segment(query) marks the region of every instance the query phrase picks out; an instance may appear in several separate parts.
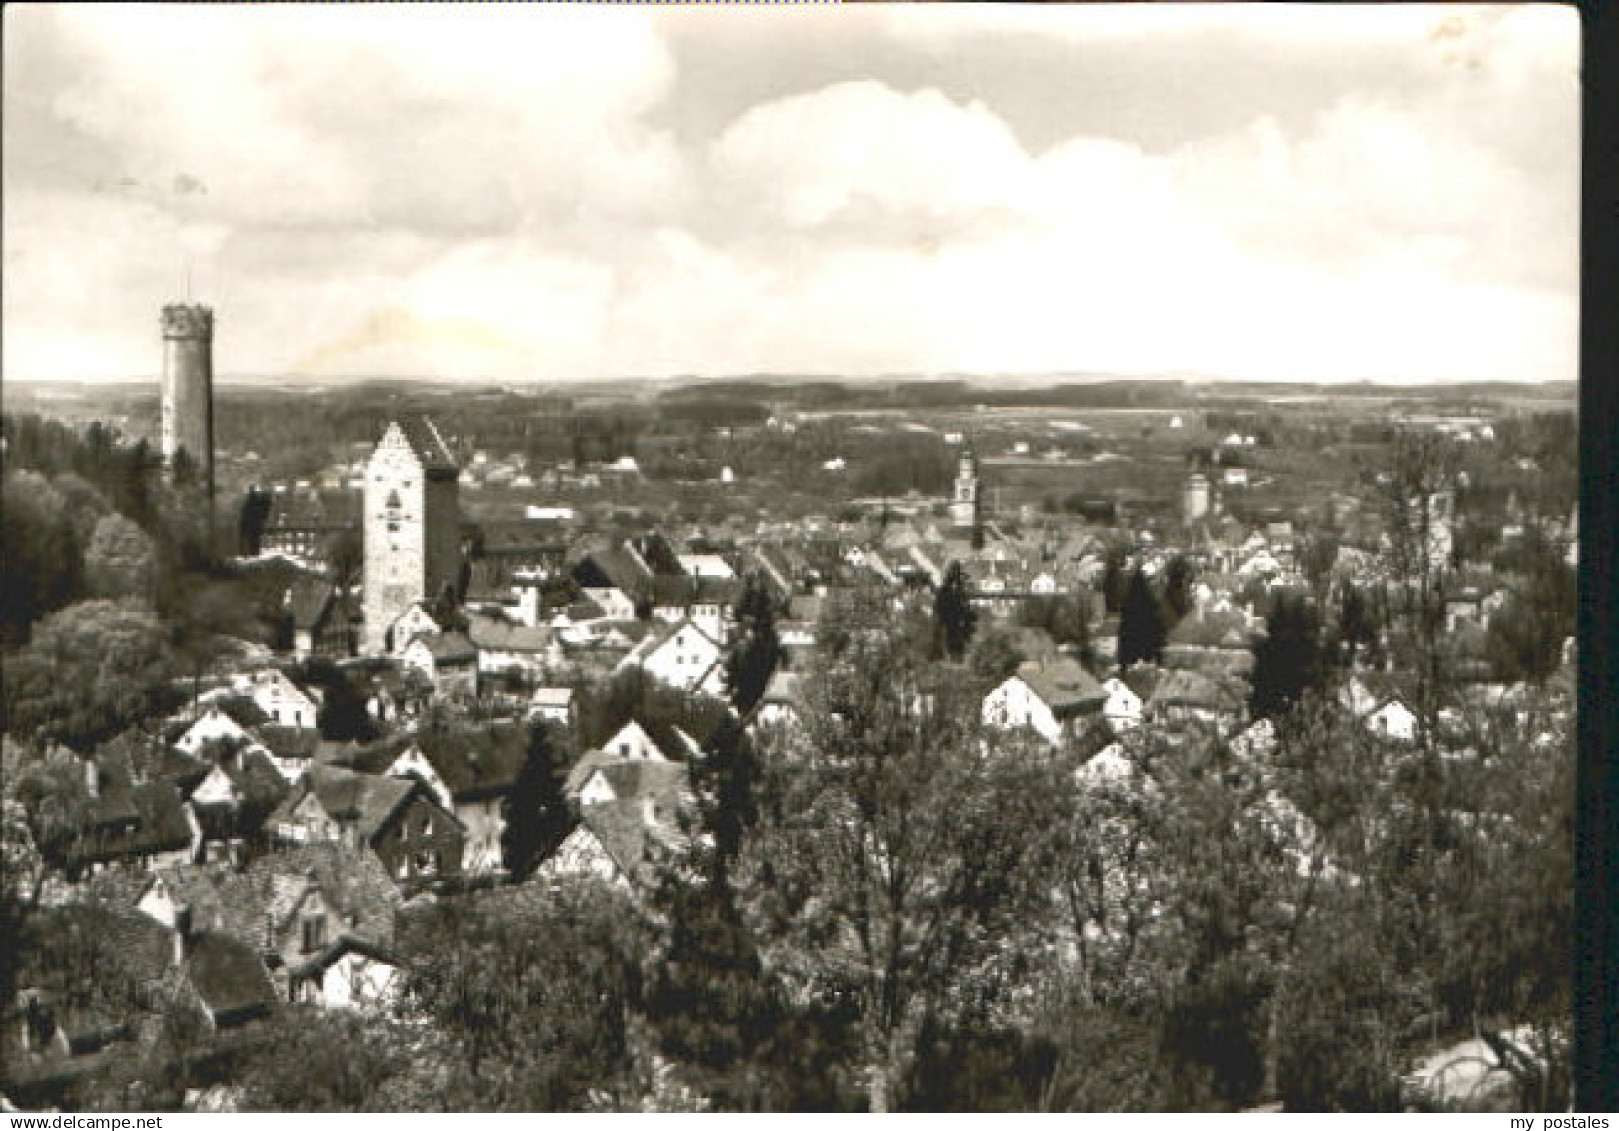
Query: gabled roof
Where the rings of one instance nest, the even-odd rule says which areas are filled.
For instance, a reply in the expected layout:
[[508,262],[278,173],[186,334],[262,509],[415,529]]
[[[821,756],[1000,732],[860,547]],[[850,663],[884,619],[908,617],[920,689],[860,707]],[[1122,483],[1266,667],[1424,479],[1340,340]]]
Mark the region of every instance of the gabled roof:
[[241,1023],[271,1013],[277,1001],[273,985],[256,949],[226,934],[210,931],[195,932],[189,941],[184,970],[187,978],[220,1027]]
[[[174,948],[168,932],[161,924],[131,908],[94,903],[78,903],[38,909],[23,923],[21,944],[15,948],[17,988],[56,991],[68,989],[70,978],[76,991],[98,986],[100,976],[126,974],[141,982],[153,983],[162,978],[171,963]],[[118,968],[110,971],[98,962],[87,969],[67,956],[83,952],[75,943],[94,945],[104,941]],[[8,948],[15,940],[7,939]]]
[[650,586],[654,575],[643,559],[625,547],[617,546],[594,551],[574,565],[572,572],[573,577],[582,588],[618,588],[626,594],[633,595]]
[[425,788],[417,781],[373,774],[361,773],[335,765],[318,764],[305,776],[303,789],[291,795],[278,812],[285,815],[311,792],[328,815],[339,822],[353,821],[361,838],[368,842],[419,789],[426,796]]
[[788,619],[814,624],[819,621],[825,600],[817,595],[794,594],[789,601]]
[[428,795],[420,783],[393,778],[364,776],[358,821],[358,833],[367,842],[419,791],[424,798]]
[[1019,666],[1016,676],[1027,684],[1054,713],[1070,712],[1101,705],[1107,699],[1107,694],[1095,677],[1074,659],[1064,658],[1027,661]]
[[1075,776],[1082,786],[1099,786],[1109,782],[1118,782],[1129,778],[1134,772],[1134,765],[1125,754],[1120,744],[1113,743],[1092,754],[1078,769]]
[[393,422],[397,425],[412,450],[425,469],[430,472],[458,472],[459,466],[435,425],[426,416],[409,416]]
[[593,750],[585,753],[578,758],[570,769],[564,784],[564,792],[569,798],[574,798],[599,768],[612,763],[624,760],[603,750]]
[[1071,752],[1082,759],[1087,759],[1116,743],[1116,737],[1112,726],[1102,718],[1098,717],[1080,730],[1071,743]]
[[758,568],[758,572],[771,588],[776,599],[781,602],[792,594],[792,583],[790,577],[790,568],[786,561],[768,547],[753,547],[749,552],[751,560]]
[[716,604],[729,605],[735,602],[742,586],[737,580],[728,578],[660,575],[652,582],[652,597],[655,605],[661,607],[685,608],[697,604]]
[[84,889],[87,902],[115,909],[125,909],[133,907],[150,884],[151,878],[149,874],[121,868],[109,868],[98,873],[89,879]]
[[272,531],[279,529],[337,529],[358,523],[360,498],[358,492],[344,490],[332,491],[295,490],[273,492],[270,497],[270,508],[266,516],[266,529]]
[[188,847],[192,839],[192,829],[181,794],[172,782],[156,781],[136,786],[126,792],[103,793],[97,805],[104,812],[116,811],[120,818],[117,823],[106,822],[73,842],[64,852],[70,863],[80,864],[175,851]]
[[232,872],[226,866],[218,864],[183,864],[164,868],[153,874],[130,904],[135,906],[152,888],[160,886],[176,904],[189,908],[193,929],[226,932],[257,946],[264,938],[265,903],[262,894],[247,876]]
[[668,851],[678,850],[686,840],[672,824],[648,825],[641,799],[586,805],[581,815],[581,825],[589,834],[593,835],[620,871],[633,882],[642,883],[653,878],[656,855],[660,849]]
[[221,767],[236,788],[244,804],[272,808],[287,794],[287,782],[264,753],[250,749],[235,760],[224,763]]
[[451,631],[432,634],[422,634],[415,639],[422,643],[436,663],[450,663],[471,661],[476,659],[477,649],[467,635],[458,631]]
[[278,929],[284,928],[290,918],[306,900],[312,891],[318,891],[318,887],[310,877],[293,874],[276,874],[264,877],[268,882],[260,886],[265,914],[272,925]]
[[638,536],[632,543],[639,557],[657,576],[679,576],[685,572],[680,564],[678,552],[673,542],[661,532],[655,530]]
[[316,884],[324,896],[353,925],[349,929],[384,944],[392,938],[395,911],[401,901],[400,893],[375,853],[365,848],[355,849],[339,843],[328,842],[296,846],[259,857],[248,866],[247,874],[258,883],[275,876],[306,877]]
[[527,729],[509,722],[476,727],[464,725],[424,726],[414,734],[415,744],[431,764],[455,801],[472,801],[505,794],[511,789],[526,759],[528,742]]
[[604,777],[618,801],[653,799],[671,811],[680,804],[689,788],[689,772],[685,763],[639,759],[608,758],[594,764],[590,772],[580,783],[580,788],[599,772]]
[[359,814],[361,797],[363,790],[362,775],[348,769],[334,765],[316,764],[302,781],[302,788],[294,792],[282,805],[283,811],[295,807],[306,796],[313,794],[317,802],[329,817],[338,821],[355,819]]
[[762,703],[790,706],[796,709],[802,706],[803,700],[800,674],[778,667],[769,680],[761,699]]
[[512,597],[513,577],[513,568],[510,562],[504,559],[490,559],[486,558],[471,562],[464,598],[465,602],[494,603],[509,601]]
[[290,973],[300,978],[323,973],[347,954],[358,954],[387,965],[398,966],[403,961],[388,948],[373,941],[344,932],[325,948],[292,967]]
[[607,616],[605,609],[593,599],[582,596],[567,605],[563,611],[568,621],[576,624],[600,620]]
[[671,798],[681,795],[688,788],[689,771],[684,761],[629,758],[602,750],[593,750],[582,755],[570,770],[564,785],[565,794],[574,798],[598,771],[603,772],[618,798],[639,797],[655,794]]
[[1151,697],[1153,707],[1172,706],[1184,706],[1221,711],[1240,711],[1244,704],[1244,697],[1236,686],[1226,681],[1218,680],[1200,672],[1182,669],[1174,669],[1164,673]]
[[471,643],[479,649],[512,652],[543,652],[551,641],[551,630],[544,626],[531,627],[506,621],[497,617],[473,614],[469,619],[468,636]]
[[[684,617],[677,622],[655,625],[634,647],[625,657],[620,666],[625,667],[642,664],[685,630],[696,634],[700,639],[714,648],[717,655],[723,653],[723,648],[711,635],[689,617]],[[706,669],[702,674],[706,677]]]
[[1151,699],[1162,677],[1162,672],[1157,668],[1145,665],[1138,665],[1121,672],[1118,678],[1128,687],[1145,703]]
[[255,729],[254,733],[260,743],[276,757],[287,759],[313,758],[321,741],[319,731],[313,727],[297,727],[268,724]]
[[335,587],[326,579],[303,576],[294,581],[287,594],[286,604],[294,629],[308,631],[315,629],[325,618],[335,599]]

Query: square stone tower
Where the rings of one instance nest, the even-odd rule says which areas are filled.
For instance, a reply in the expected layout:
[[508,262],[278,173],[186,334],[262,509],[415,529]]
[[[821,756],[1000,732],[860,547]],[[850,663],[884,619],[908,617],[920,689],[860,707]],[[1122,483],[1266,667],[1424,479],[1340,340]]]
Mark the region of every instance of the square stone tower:
[[436,427],[424,417],[390,422],[366,467],[363,495],[363,653],[374,655],[387,651],[389,628],[415,602],[432,602],[458,585],[461,558],[457,463]]

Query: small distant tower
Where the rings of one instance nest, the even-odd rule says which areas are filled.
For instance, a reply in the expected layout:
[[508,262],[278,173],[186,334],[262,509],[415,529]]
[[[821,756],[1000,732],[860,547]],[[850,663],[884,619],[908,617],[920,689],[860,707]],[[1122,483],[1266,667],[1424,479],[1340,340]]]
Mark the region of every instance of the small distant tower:
[[980,491],[977,460],[970,446],[964,447],[958,461],[958,468],[950,510],[952,525],[961,530],[977,530],[981,516]]
[[213,310],[203,305],[169,304],[162,309],[164,360],[161,388],[161,455],[172,470],[177,454],[183,451],[205,486],[211,507],[215,491],[212,369]]
[[389,650],[388,632],[401,615],[416,603],[436,601],[448,591],[453,594],[459,580],[460,558],[459,466],[435,426],[426,417],[390,422],[367,465],[363,490],[363,653],[377,656]]
[[1430,566],[1433,570],[1445,570],[1450,563],[1454,543],[1453,536],[1455,516],[1455,493],[1450,490],[1443,490],[1429,495],[1426,510],[1425,520],[1426,551]]
[[1209,479],[1201,473],[1194,473],[1186,480],[1183,490],[1183,512],[1184,522],[1188,525],[1194,524],[1209,514],[1211,507],[1211,494]]

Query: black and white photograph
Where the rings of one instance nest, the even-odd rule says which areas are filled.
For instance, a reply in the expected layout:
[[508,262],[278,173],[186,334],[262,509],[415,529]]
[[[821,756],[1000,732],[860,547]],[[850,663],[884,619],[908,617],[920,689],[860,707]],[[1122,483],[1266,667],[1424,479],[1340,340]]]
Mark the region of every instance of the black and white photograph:
[[1576,701],[1580,678],[1581,12],[1562,4],[30,4],[4,7],[0,612],[0,1110],[18,1113],[451,1112],[1568,1112],[1576,1108]]

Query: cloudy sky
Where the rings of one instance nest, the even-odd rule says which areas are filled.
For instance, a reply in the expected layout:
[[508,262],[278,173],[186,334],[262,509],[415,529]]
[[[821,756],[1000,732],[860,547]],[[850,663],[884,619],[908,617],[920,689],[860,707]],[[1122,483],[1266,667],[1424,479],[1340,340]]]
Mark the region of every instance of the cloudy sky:
[[1121,373],[1319,380],[1573,379],[1578,317],[1578,23],[1569,7],[961,5],[843,7],[6,6],[4,17],[4,377],[101,379],[150,375],[160,363],[157,308],[189,293],[217,309],[216,367],[227,377],[415,375],[519,382],[680,374]]

